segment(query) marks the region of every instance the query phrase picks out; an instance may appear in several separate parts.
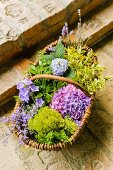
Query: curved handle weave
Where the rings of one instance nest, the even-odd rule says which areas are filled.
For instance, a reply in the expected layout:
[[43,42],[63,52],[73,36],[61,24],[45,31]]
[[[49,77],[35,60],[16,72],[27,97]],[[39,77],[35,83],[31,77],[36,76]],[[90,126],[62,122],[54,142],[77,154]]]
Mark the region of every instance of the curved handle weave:
[[84,90],[84,87],[79,84],[79,83],[72,80],[68,78],[64,77],[57,76],[49,74],[39,74],[41,75],[36,75],[30,78],[31,80],[40,79],[46,78],[47,79],[56,80],[69,83],[75,85],[79,88],[85,93],[89,96],[91,96],[85,88]]

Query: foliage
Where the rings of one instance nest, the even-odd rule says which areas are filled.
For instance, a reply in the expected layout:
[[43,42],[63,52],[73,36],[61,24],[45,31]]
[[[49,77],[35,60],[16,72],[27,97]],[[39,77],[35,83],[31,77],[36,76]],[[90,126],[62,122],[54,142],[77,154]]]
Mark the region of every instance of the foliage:
[[65,58],[68,59],[69,63],[69,66],[74,70],[75,74],[75,76],[73,73],[72,79],[78,82],[86,88],[91,95],[93,93],[100,89],[102,89],[105,85],[106,79],[108,78],[104,78],[103,75],[104,68],[96,61],[95,60],[95,55],[91,49],[87,54],[85,50],[82,50],[81,54],[76,51],[78,50],[71,46],[72,47],[68,47],[66,50]]
[[49,60],[47,61],[43,61],[43,63],[37,66],[35,66],[32,64],[31,63],[28,69],[28,72],[30,76],[36,75],[39,74],[51,74],[51,70],[50,66],[51,62]]
[[66,85],[68,83],[52,80],[43,79],[37,80],[37,78],[34,82],[35,85],[38,86],[39,86],[40,91],[35,97],[35,98],[39,98],[42,97],[45,102],[45,105],[48,105],[50,102],[54,92],[58,90],[60,88]]
[[51,69],[50,65],[53,59],[60,58],[64,58],[65,50],[65,49],[64,45],[60,42],[56,45],[55,49],[56,50],[52,52],[48,54],[49,53],[46,53],[40,52],[39,65],[37,66],[35,66],[32,64],[31,63],[28,69],[28,72],[30,76],[36,75],[39,74],[51,74],[52,72],[51,73]]
[[48,107],[43,107],[45,108],[41,108],[35,116],[28,121],[28,126],[31,131],[35,133],[35,137],[38,142],[42,143],[51,144],[56,143],[62,141],[67,141],[72,134],[76,131],[77,127],[76,125],[71,119],[67,118],[63,119],[60,113],[59,112]]
[[55,51],[53,55],[56,57],[54,58],[64,58],[65,51],[64,44],[63,46],[62,42],[60,42],[56,45],[55,50]]

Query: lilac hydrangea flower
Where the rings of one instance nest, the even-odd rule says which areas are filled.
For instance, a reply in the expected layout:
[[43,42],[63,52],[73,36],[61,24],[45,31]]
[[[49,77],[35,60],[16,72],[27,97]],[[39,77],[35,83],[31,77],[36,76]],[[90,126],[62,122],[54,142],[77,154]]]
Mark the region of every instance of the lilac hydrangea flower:
[[66,22],[62,29],[62,33],[61,31],[62,37],[63,37],[67,35],[68,35],[69,30],[68,32],[68,26],[67,22]]
[[67,71],[68,67],[68,61],[65,59],[59,58],[55,58],[57,59],[52,60],[52,62],[50,66],[51,66],[52,71],[53,75],[61,76]]
[[23,80],[17,84],[17,88],[19,91],[19,96],[21,100],[22,101],[28,103],[30,98],[30,95],[34,92],[35,92],[39,91],[39,87],[34,85],[32,81],[29,79],[25,79]]
[[87,96],[79,89],[73,85],[70,84],[64,87],[59,89],[58,92],[54,93],[54,95],[52,99],[52,101],[50,105],[50,107],[60,112],[62,115],[64,117],[68,115],[76,122],[79,124],[81,123],[79,122],[82,118],[85,112],[85,111],[90,104],[91,100],[91,98]]

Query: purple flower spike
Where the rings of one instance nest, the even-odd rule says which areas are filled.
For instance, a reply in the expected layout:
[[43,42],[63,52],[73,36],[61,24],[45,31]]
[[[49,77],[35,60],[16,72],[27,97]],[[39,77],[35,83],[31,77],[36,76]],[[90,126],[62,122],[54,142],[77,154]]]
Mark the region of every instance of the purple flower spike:
[[34,85],[33,83],[30,87],[32,93],[33,92],[39,91],[39,87]]
[[23,82],[19,82],[17,85],[17,89],[19,89],[19,90],[23,88],[24,88],[24,83]]
[[19,93],[19,98],[20,96],[21,101],[23,101],[27,103],[28,103],[29,99],[29,92],[27,88],[22,88]]
[[29,79],[24,79],[22,82],[26,85],[28,86],[33,84],[33,82]]
[[38,108],[42,106],[44,104],[44,100],[42,98],[38,98],[37,100],[36,98],[36,104]]
[[62,34],[61,32],[63,38],[65,36],[68,35],[68,24],[66,22],[62,29]]

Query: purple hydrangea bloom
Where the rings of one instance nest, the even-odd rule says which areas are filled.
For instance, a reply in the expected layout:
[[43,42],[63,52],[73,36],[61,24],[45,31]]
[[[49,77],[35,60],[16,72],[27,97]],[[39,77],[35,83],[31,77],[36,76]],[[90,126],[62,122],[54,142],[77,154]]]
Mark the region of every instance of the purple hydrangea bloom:
[[61,33],[63,38],[64,36],[68,35],[69,30],[68,32],[68,26],[67,22],[66,22],[62,29],[62,33]]
[[54,93],[54,95],[52,99],[52,101],[50,105],[50,107],[60,112],[62,115],[64,117],[68,115],[76,122],[79,124],[81,123],[79,122],[82,118],[87,108],[90,104],[91,100],[91,98],[87,96],[79,89],[73,85],[70,84],[64,87],[59,89],[58,92]]
[[68,61],[65,59],[59,58],[55,58],[57,59],[52,60],[52,62],[50,66],[51,66],[52,71],[53,75],[61,76],[67,71],[68,67]]

